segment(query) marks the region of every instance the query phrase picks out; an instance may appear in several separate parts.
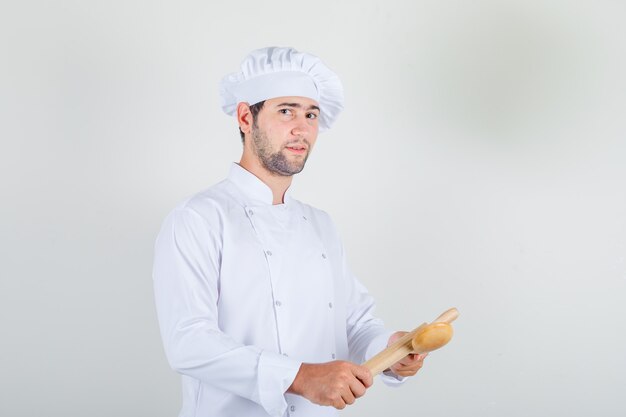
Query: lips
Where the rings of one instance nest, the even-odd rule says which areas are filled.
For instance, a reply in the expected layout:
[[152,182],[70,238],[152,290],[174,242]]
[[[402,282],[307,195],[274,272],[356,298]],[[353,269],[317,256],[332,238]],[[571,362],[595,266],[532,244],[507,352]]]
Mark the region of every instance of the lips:
[[294,153],[298,154],[302,154],[306,153],[307,149],[307,147],[302,145],[294,145],[290,146],[286,146],[286,149]]

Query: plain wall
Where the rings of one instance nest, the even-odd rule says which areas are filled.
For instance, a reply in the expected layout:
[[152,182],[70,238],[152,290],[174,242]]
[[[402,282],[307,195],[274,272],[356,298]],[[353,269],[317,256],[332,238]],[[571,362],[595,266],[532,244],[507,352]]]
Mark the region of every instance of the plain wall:
[[294,179],[294,196],[329,212],[341,230],[353,269],[378,301],[378,313],[392,329],[410,329],[455,305],[461,312],[451,344],[431,354],[419,375],[397,390],[378,383],[342,416],[499,416],[626,416],[626,117],[626,3],[618,1],[361,1],[273,2],[130,1],[6,1],[0,5],[0,381],[0,416],[177,416],[180,404],[179,378],[166,364],[156,321],[151,278],[153,243],[163,218],[182,199],[222,179],[242,150],[235,121],[219,110],[218,83],[250,50],[271,45],[292,46],[319,56],[343,78],[347,107],[332,130],[321,135],[304,172]]

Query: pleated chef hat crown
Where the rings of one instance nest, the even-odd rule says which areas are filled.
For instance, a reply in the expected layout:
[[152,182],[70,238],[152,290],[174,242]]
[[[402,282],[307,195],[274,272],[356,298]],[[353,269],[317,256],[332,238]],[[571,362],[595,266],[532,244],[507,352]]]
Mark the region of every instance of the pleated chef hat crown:
[[299,96],[313,99],[319,104],[320,110],[319,124],[320,132],[329,129],[343,109],[343,87],[337,75],[326,66],[322,62],[318,57],[305,53],[299,52],[292,48],[282,47],[269,47],[253,51],[242,61],[240,71],[228,75],[222,79],[220,86],[221,106],[224,112],[229,115],[235,115],[238,102],[246,102],[252,105],[268,99],[287,96]]

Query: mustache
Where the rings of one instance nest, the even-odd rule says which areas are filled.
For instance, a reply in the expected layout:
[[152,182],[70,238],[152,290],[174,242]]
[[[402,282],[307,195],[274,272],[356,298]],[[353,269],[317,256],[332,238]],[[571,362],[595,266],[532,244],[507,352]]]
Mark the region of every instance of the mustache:
[[310,143],[306,138],[302,138],[292,141],[291,141],[285,144],[285,147],[290,147],[306,145],[307,149],[311,148],[310,147]]

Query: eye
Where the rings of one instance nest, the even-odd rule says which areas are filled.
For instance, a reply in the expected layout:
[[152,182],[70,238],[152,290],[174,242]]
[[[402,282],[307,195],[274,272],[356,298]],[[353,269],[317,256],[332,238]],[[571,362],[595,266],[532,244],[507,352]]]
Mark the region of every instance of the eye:
[[316,119],[318,118],[318,114],[314,113],[308,113],[306,116],[307,118],[312,119]]
[[291,109],[285,108],[283,108],[278,110],[280,114],[286,115],[290,115],[291,113]]

